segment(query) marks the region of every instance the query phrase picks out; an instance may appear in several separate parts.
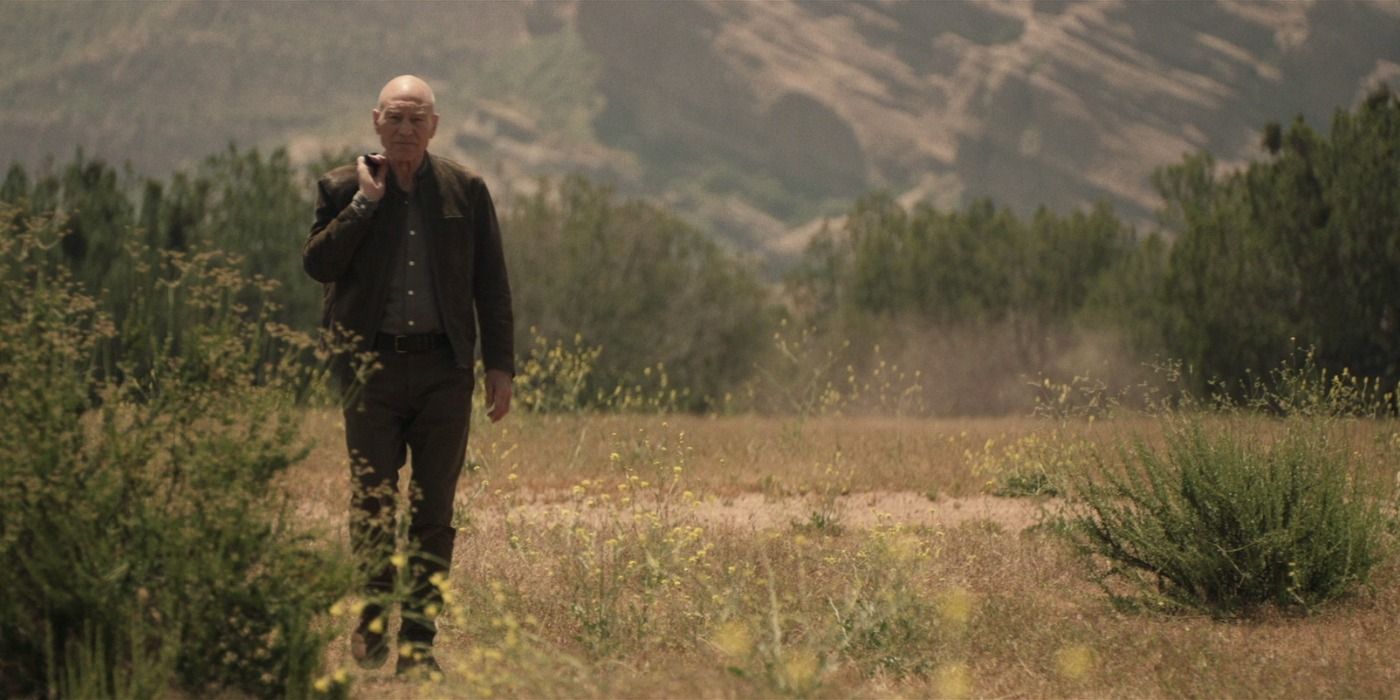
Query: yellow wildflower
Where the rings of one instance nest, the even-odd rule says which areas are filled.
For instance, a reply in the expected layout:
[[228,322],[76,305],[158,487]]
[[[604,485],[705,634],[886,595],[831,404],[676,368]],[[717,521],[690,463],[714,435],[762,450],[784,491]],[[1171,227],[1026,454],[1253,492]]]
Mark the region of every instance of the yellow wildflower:
[[788,689],[799,692],[805,692],[816,686],[820,669],[820,663],[815,654],[808,651],[803,650],[794,652],[784,661],[781,672],[781,678]]
[[1094,655],[1092,649],[1085,645],[1076,644],[1064,647],[1056,653],[1055,661],[1057,670],[1062,677],[1071,680],[1077,680],[1082,678],[1092,670]]
[[939,598],[937,605],[939,615],[947,622],[962,625],[967,623],[971,616],[973,607],[973,597],[967,590],[960,588],[953,588],[944,592]]
[[944,664],[937,669],[935,676],[935,686],[940,697],[953,698],[965,698],[969,696],[971,691],[970,677],[967,666],[962,663]]
[[753,649],[753,639],[747,625],[737,620],[730,620],[720,625],[715,633],[713,641],[716,648],[726,656],[732,659],[740,659],[747,658]]

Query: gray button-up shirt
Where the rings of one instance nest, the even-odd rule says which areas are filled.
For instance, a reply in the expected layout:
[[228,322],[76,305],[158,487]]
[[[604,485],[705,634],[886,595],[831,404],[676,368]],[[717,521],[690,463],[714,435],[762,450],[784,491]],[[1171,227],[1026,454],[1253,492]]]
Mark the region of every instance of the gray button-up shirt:
[[[405,213],[400,221],[392,222],[391,229],[398,240],[397,254],[389,284],[380,332],[395,335],[412,335],[444,332],[432,282],[431,269],[428,260],[427,232],[425,228],[418,194],[422,188],[415,186],[413,193],[406,193],[394,184],[392,178],[384,197],[398,197],[405,205]],[[427,168],[426,158],[414,179],[420,183]]]

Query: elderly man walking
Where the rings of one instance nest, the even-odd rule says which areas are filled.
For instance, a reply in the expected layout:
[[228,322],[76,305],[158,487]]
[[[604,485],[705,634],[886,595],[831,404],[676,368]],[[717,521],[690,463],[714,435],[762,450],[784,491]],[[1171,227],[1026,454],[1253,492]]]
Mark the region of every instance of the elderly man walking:
[[[402,611],[396,671],[442,673],[431,652],[445,577],[450,568],[455,531],[452,524],[455,489],[465,456],[474,379],[475,344],[479,335],[485,371],[485,402],[492,422],[509,413],[514,371],[511,297],[494,203],[482,178],[461,165],[427,152],[439,122],[433,91],[422,79],[407,75],[394,78],[382,89],[371,117],[384,151],[328,172],[318,181],[314,222],[302,251],[305,272],[325,285],[323,325],[354,337],[360,353],[373,353],[378,369],[360,381],[344,357],[335,372],[345,397],[345,430],[352,471],[351,536],[368,578],[367,601],[351,639],[351,654],[363,668],[378,668],[388,659],[386,598],[398,573],[394,564],[407,565],[412,588]],[[412,457],[409,526],[412,558],[393,557],[399,472],[409,453]]]

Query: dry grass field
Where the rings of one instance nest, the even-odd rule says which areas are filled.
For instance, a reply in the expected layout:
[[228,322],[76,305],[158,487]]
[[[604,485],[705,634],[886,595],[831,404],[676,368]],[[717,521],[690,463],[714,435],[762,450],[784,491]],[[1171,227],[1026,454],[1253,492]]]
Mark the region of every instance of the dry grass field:
[[[1134,437],[1155,440],[1156,424],[1140,418],[1063,423],[1037,419],[924,419],[631,416],[541,417],[516,413],[500,424],[473,423],[472,472],[464,475],[458,491],[459,536],[436,653],[449,677],[438,685],[395,679],[390,668],[361,672],[338,641],[328,663],[351,678],[351,697],[970,697],[1400,697],[1395,641],[1400,628],[1400,571],[1393,557],[1375,571],[1369,586],[1309,614],[1268,611],[1238,620],[1119,610],[1087,575],[1087,567],[1055,533],[1056,498],[997,498],[998,482],[1019,467],[1048,468],[1044,456],[1072,449],[1108,449]],[[316,441],[312,455],[285,475],[302,523],[343,544],[348,484],[339,417],[333,410],[308,413],[305,433]],[[1393,469],[1395,426],[1353,421],[1356,449],[1379,469]],[[354,601],[345,601],[332,619],[349,634]],[[1262,433],[1275,429],[1266,419],[1255,419]]]

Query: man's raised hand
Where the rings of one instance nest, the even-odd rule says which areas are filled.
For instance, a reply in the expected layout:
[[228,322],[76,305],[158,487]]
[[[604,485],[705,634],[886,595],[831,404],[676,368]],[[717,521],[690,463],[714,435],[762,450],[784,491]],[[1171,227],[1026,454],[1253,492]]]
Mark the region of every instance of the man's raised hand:
[[[359,189],[372,201],[379,201],[383,196],[386,190],[387,158],[381,154],[366,154],[357,158],[357,169],[359,181]],[[370,163],[376,164],[374,168],[370,169]]]

